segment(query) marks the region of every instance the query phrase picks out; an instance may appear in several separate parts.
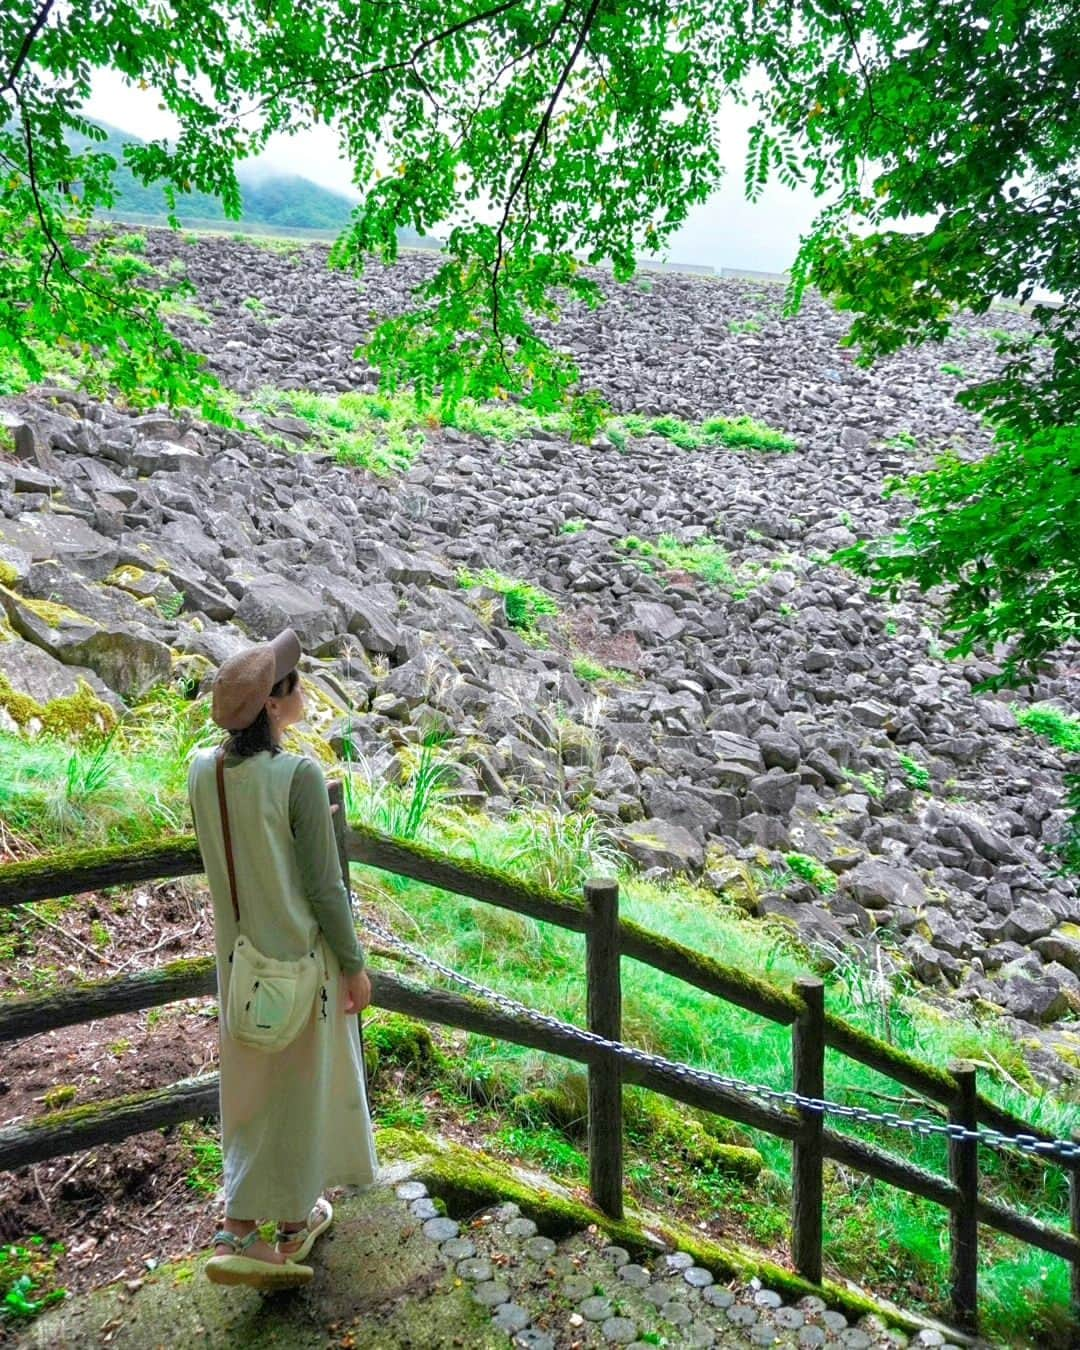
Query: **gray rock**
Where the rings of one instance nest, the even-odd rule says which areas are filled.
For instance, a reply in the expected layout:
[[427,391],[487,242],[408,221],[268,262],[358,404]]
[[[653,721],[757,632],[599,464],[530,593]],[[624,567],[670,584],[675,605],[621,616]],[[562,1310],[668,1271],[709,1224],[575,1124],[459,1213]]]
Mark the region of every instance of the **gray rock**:
[[1054,914],[1047,906],[1031,901],[1025,901],[1010,913],[1002,926],[1002,936],[1016,941],[1026,946],[1031,944],[1038,939],[1047,937],[1055,928],[1057,922]]
[[917,874],[906,868],[873,859],[866,859],[841,877],[840,886],[866,909],[917,909],[928,903],[925,886]]
[[616,841],[623,850],[643,868],[658,868],[665,871],[698,873],[703,868],[704,853],[701,845],[684,827],[656,818],[635,823],[615,832]]
[[270,639],[286,627],[294,629],[305,652],[316,654],[333,650],[340,630],[335,612],[319,597],[282,577],[267,573],[253,579],[247,584],[243,598],[236,610],[236,622],[257,639]]

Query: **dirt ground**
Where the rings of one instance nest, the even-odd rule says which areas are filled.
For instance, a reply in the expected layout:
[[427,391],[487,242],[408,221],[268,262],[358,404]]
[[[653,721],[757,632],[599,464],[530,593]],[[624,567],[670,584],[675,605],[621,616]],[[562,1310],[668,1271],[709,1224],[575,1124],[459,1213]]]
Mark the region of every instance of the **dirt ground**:
[[[57,1264],[56,1284],[77,1292],[119,1277],[137,1279],[154,1265],[203,1245],[214,1229],[213,1197],[194,1191],[186,1180],[194,1162],[189,1140],[195,1124],[169,1128],[0,1175],[0,1242],[17,1243],[36,1233],[67,1248]],[[79,1105],[154,1088],[216,1069],[217,1013],[211,1000],[188,1001],[66,1028],[0,1046],[0,1125],[7,1125],[58,1107]],[[90,895],[0,915],[0,937],[6,943],[0,965],[0,998],[57,988],[77,979],[100,979],[173,961],[180,956],[210,955],[212,926],[206,896],[193,882],[146,885],[115,895]]]

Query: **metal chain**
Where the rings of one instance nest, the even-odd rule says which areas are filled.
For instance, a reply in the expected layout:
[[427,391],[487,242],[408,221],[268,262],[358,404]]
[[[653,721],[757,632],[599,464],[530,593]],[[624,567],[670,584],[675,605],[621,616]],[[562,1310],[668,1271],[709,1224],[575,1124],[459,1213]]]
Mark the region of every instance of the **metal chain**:
[[504,1010],[538,1025],[561,1033],[580,1044],[604,1048],[626,1062],[675,1074],[680,1080],[727,1090],[824,1115],[829,1114],[863,1123],[871,1123],[924,1136],[937,1135],[963,1142],[973,1141],[994,1148],[1014,1148],[1029,1154],[1059,1157],[1068,1161],[1080,1158],[1080,1143],[1063,1140],[1043,1140],[1029,1134],[1008,1135],[990,1128],[970,1129],[958,1124],[931,1120],[923,1117],[907,1118],[893,1112],[879,1112],[752,1083],[670,1060],[602,1036],[529,1007],[447,967],[360,912],[360,923],[373,937],[408,956],[413,961]]

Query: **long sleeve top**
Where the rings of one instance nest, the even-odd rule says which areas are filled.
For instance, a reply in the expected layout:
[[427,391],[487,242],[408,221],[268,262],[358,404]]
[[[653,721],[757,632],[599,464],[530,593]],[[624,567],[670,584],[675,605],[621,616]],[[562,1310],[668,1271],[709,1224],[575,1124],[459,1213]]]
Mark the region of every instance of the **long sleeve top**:
[[349,897],[342,879],[325,779],[318,764],[312,760],[301,759],[292,778],[289,799],[289,820],[296,847],[296,856],[305,894],[311,905],[322,933],[346,974],[354,973],[364,968],[364,954],[356,935]]

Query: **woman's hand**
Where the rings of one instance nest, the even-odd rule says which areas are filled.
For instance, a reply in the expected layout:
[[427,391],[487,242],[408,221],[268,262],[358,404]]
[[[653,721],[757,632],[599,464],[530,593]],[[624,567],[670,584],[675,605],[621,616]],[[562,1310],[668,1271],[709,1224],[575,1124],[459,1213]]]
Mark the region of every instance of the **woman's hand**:
[[344,981],[345,996],[344,1009],[345,1014],[356,1014],[361,1012],[371,1004],[372,994],[370,981],[366,971],[361,970],[352,974],[345,976]]

